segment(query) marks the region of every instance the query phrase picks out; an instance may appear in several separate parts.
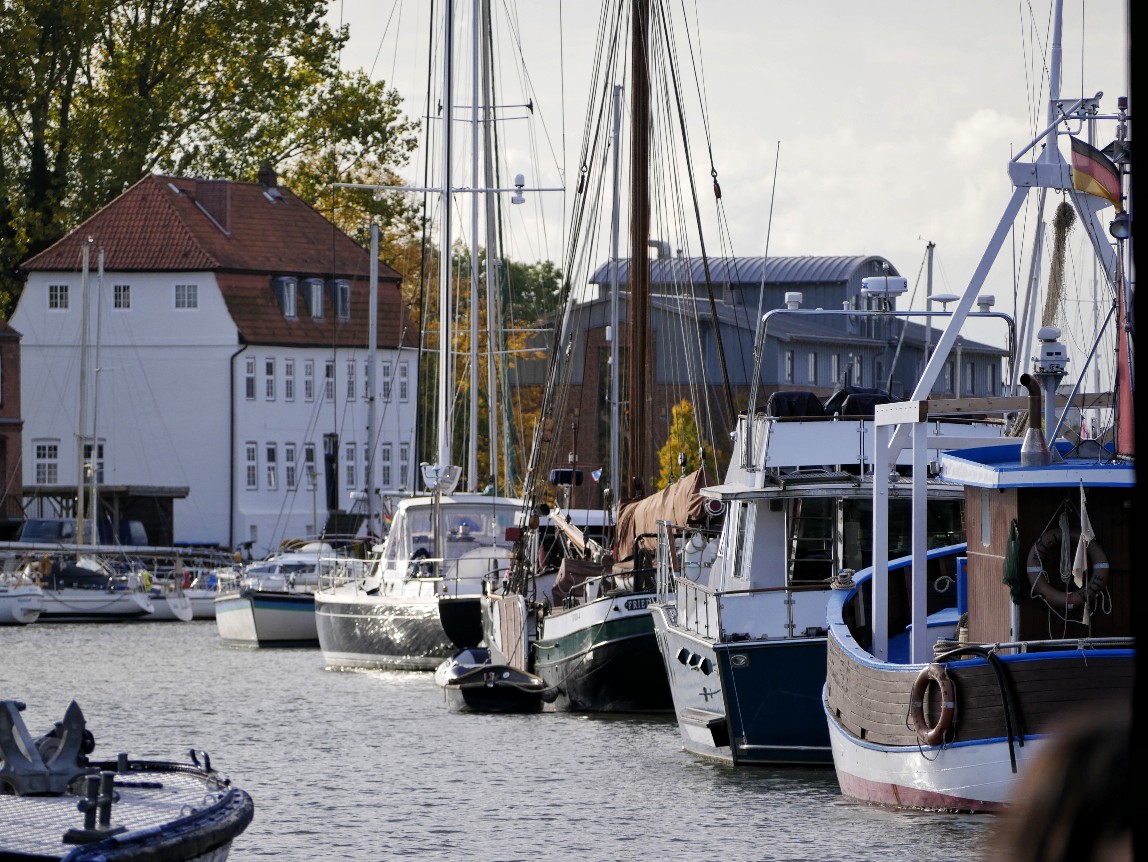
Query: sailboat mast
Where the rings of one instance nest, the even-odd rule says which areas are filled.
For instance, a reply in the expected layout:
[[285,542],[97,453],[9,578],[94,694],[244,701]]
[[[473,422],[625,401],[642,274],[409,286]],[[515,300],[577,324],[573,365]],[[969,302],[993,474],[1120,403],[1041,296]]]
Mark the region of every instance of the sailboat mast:
[[[489,191],[484,195],[486,254],[485,262],[487,335],[488,353],[487,370],[488,384],[487,388],[490,474],[495,496],[499,491],[500,448],[503,436],[499,433],[500,409],[498,395],[497,365],[502,341],[496,296],[499,284],[495,267],[496,225],[495,194]],[[482,58],[484,169],[485,188],[492,189],[496,186],[493,159],[493,113],[494,109],[492,73],[493,57],[491,39],[490,1],[482,0]],[[503,483],[503,487],[510,488],[509,471]],[[509,458],[504,458],[502,463],[509,468]]]
[[630,415],[628,434],[630,473],[629,497],[636,500],[646,493],[647,467],[646,448],[642,443],[649,433],[645,390],[646,372],[649,215],[648,197],[649,127],[649,81],[648,56],[649,0],[635,0],[632,7],[632,34],[631,55],[632,82],[631,99],[631,144],[630,177],[631,184],[630,267],[629,279],[630,289],[629,327]]
[[88,510],[93,521],[93,542],[99,544],[98,526],[99,522],[98,509],[98,466],[99,462],[98,421],[99,391],[101,327],[101,301],[104,273],[105,250],[101,246],[97,256],[97,278],[94,301],[96,334],[94,348],[92,395],[92,411],[89,492],[89,503]]
[[369,317],[368,340],[368,358],[366,370],[366,379],[368,406],[367,427],[367,453],[366,458],[367,480],[366,484],[367,504],[367,535],[381,535],[381,523],[379,533],[374,533],[376,516],[375,495],[375,469],[377,392],[376,387],[376,370],[378,339],[378,271],[379,249],[379,227],[377,222],[372,221],[370,235],[371,252],[370,269]]
[[85,496],[84,446],[87,409],[87,348],[89,321],[88,289],[91,237],[82,242],[81,303],[81,320],[79,338],[79,414],[76,428],[77,438],[77,491],[76,514],[76,544],[84,544]]
[[453,37],[454,19],[453,0],[445,0],[444,5],[442,124],[442,181],[440,211],[439,309],[440,343],[438,392],[438,440],[437,465],[444,466],[451,464],[452,422],[450,407],[452,387],[451,280],[452,190],[453,86]]
[[480,51],[479,46],[480,24],[480,0],[472,0],[472,90],[471,145],[472,195],[471,193],[470,295],[469,310],[470,334],[469,389],[469,435],[467,470],[467,482],[471,489],[478,488],[477,450],[478,446],[478,305],[479,283],[478,245],[479,203],[477,191],[480,187],[479,164]]
[[613,96],[613,183],[611,236],[610,333],[610,482],[609,486],[612,492],[612,507],[616,516],[619,491],[622,487],[619,459],[620,415],[620,376],[618,343],[620,338],[619,279],[620,255],[619,243],[620,225],[620,169],[622,85],[615,85]]

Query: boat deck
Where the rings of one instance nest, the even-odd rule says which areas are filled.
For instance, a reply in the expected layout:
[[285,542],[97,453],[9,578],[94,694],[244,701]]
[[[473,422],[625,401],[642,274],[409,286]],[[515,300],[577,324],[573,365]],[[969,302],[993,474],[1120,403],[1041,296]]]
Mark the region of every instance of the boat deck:
[[[148,771],[116,775],[114,790],[120,796],[111,808],[111,825],[125,827],[126,831],[118,834],[120,839],[129,838],[135,833],[170,827],[174,822],[221,803],[230,791],[227,787],[193,773],[171,770]],[[3,838],[0,842],[0,856],[9,854],[58,859],[73,851],[77,845],[63,842],[68,830],[84,828],[84,814],[77,809],[78,796],[28,796],[0,795],[0,823],[4,823]]]

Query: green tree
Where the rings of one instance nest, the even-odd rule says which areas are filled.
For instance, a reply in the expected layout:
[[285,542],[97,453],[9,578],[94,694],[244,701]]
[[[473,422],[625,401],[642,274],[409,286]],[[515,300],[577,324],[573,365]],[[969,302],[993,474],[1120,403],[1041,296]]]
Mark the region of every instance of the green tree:
[[561,302],[562,272],[552,261],[548,260],[530,264],[507,260],[505,276],[515,321],[519,323],[532,323],[557,310]]
[[700,439],[694,408],[690,401],[684,399],[671,409],[671,421],[667,441],[659,452],[660,473],[657,487],[661,490],[680,478],[700,468],[704,462],[706,469],[712,471],[711,475],[716,475],[716,463],[713,445]]
[[6,47],[0,73],[0,308],[9,311],[19,292],[18,262],[47,247],[146,173],[158,171],[241,180],[253,179],[261,163],[275,166],[295,191],[315,205],[362,226],[365,211],[387,224],[389,240],[402,245],[411,242],[419,223],[407,199],[395,193],[378,201],[359,191],[357,204],[331,193],[331,181],[390,183],[415,144],[415,124],[402,118],[397,94],[359,72],[341,72],[337,61],[348,31],[331,29],[326,22],[327,3],[316,0],[16,0],[0,4],[0,43]]

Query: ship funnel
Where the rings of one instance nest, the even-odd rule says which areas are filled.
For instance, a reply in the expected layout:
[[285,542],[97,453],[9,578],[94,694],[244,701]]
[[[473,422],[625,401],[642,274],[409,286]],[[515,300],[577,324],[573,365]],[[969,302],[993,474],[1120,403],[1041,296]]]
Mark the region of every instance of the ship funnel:
[[1022,443],[1020,457],[1022,467],[1033,466],[1043,466],[1051,464],[1051,455],[1041,426],[1042,420],[1042,400],[1040,386],[1034,378],[1027,373],[1020,376],[1020,383],[1029,391],[1028,426]]

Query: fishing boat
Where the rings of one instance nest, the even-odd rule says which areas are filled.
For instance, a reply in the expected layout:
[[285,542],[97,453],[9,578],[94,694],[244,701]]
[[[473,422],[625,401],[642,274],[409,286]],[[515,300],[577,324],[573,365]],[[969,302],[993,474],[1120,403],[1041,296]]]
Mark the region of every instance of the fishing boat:
[[435,670],[435,681],[443,690],[449,708],[454,712],[499,713],[528,713],[540,711],[544,700],[553,701],[554,690],[548,688],[540,677],[506,665],[496,665],[491,662],[489,650],[481,647],[472,647],[463,650],[441,663]]
[[[1098,97],[1062,100],[1059,95],[1061,19],[1059,2],[1054,15],[1049,126],[1008,165],[1016,191],[911,400],[877,408],[875,458],[892,458],[911,443],[913,464],[924,464],[933,406],[922,396],[952,347],[959,327],[1030,187],[1067,189],[1113,293],[1117,355],[1114,439],[1061,439],[1064,420],[1053,399],[1065,373],[1067,352],[1056,329],[1045,323],[1029,372],[1018,379],[1027,392],[1028,419],[1024,437],[990,447],[945,452],[939,460],[939,476],[964,492],[967,544],[926,552],[919,478],[915,473],[912,554],[895,560],[883,540],[887,498],[885,485],[875,483],[873,565],[832,597],[828,609],[827,679],[822,695],[838,781],[845,796],[889,806],[968,811],[993,810],[1007,804],[1027,768],[1069,713],[1104,711],[1131,703],[1135,672],[1132,509],[1135,486],[1129,285],[1125,280],[1127,223],[1122,214],[1127,102],[1121,99],[1115,112],[1101,112]],[[937,639],[925,590],[945,560],[958,565],[957,631]],[[1114,120],[1116,162],[1073,138],[1072,169],[1061,153],[1062,139],[1081,124]],[[1099,213],[1112,204],[1118,209],[1110,227],[1116,251],[1106,242]]]
[[[887,392],[867,391],[847,394],[844,408],[828,412],[812,392],[786,391],[772,395],[763,414],[739,417],[734,450],[724,481],[700,492],[726,516],[719,530],[664,521],[658,525],[658,591],[651,610],[684,748],[697,755],[733,764],[829,764],[832,758],[821,705],[826,653],[825,611],[839,572],[868,566],[871,528],[873,411],[875,404],[892,401]],[[948,545],[962,537],[960,490],[928,479],[930,546]],[[909,528],[910,464],[900,459],[889,532],[903,545]],[[1000,423],[950,421],[937,423],[935,446],[943,449],[945,437],[1000,439]],[[956,594],[954,572],[933,582],[934,604]]]
[[0,625],[26,625],[36,621],[44,607],[43,592],[40,586],[25,577],[22,573],[12,572],[0,572]]
[[348,578],[359,572],[362,560],[350,553],[345,545],[337,548],[329,541],[290,541],[282,551],[262,560],[219,569],[215,574],[218,590],[214,600],[216,625],[222,640],[227,645],[249,647],[314,647],[319,645],[316,623],[314,595],[324,577],[338,573]]
[[233,842],[253,820],[254,806],[250,796],[212,768],[209,756],[193,752],[191,763],[134,759],[123,753],[113,760],[90,759],[96,744],[79,707],[73,700],[62,719],[46,735],[33,739],[20,716],[25,704],[5,699],[0,706],[0,858],[16,860],[65,860],[69,862],[120,862],[161,859],[170,862],[220,862],[227,858]]

